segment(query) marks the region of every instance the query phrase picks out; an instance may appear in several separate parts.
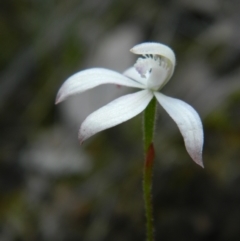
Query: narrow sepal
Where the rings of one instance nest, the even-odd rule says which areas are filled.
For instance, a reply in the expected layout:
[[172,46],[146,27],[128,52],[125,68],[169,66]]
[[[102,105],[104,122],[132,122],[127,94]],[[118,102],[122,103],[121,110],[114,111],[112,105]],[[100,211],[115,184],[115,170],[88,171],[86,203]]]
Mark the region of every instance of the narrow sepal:
[[143,85],[123,75],[111,70],[100,68],[91,68],[93,69],[89,69],[81,71],[73,75],[66,80],[63,84],[58,92],[56,100],[56,104],[64,100],[68,97],[75,94],[83,92],[89,89],[93,88],[102,84],[113,84],[126,86],[139,88],[144,89]]
[[166,111],[175,122],[177,125],[184,139],[185,145],[187,150],[189,154],[196,163],[202,167],[203,167],[202,157],[203,139],[203,129],[201,120],[198,114],[190,105],[186,103],[181,100],[173,98],[166,96],[159,92],[155,92],[155,96],[160,104]]
[[82,142],[91,136],[103,130],[110,128],[128,120],[134,117],[143,111],[153,97],[152,92],[148,90],[143,90],[138,92],[126,95],[119,98],[113,101],[94,112],[87,117],[80,127],[79,136],[80,143]]

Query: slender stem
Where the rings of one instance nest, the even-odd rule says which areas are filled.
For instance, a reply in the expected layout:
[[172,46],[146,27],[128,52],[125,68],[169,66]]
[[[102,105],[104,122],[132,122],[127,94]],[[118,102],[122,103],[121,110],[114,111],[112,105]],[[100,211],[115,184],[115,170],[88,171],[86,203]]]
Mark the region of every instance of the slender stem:
[[152,196],[152,176],[153,172],[154,154],[153,138],[154,134],[155,115],[156,111],[156,100],[154,97],[153,99],[150,103],[146,109],[144,113],[144,124],[143,122],[144,128],[144,141],[145,159],[143,175],[143,187],[145,207],[146,217],[146,223],[147,241],[154,241],[154,232],[153,217]]
[[156,104],[156,98],[153,98],[149,104],[144,112],[143,127],[144,143],[144,147],[145,155],[146,155],[150,146],[153,141],[154,132],[155,122]]
[[154,233],[153,216],[152,197],[152,173],[153,167],[154,153],[154,149],[153,144],[151,144],[148,151],[145,161],[144,166],[143,188],[145,205],[146,219],[146,227],[147,237],[147,241],[153,241],[154,239]]

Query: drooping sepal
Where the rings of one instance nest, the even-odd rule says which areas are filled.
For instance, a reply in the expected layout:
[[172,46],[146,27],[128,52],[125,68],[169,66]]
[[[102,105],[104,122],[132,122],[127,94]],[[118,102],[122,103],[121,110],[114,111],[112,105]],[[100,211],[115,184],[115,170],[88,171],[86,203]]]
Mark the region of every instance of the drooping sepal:
[[143,90],[138,92],[126,95],[116,99],[108,104],[102,107],[88,116],[82,124],[79,131],[79,139],[81,143],[88,138],[97,133],[103,130],[110,128],[126,121],[134,117],[143,111],[153,97],[153,93],[148,90]]
[[155,96],[160,104],[166,111],[175,122],[177,125],[184,139],[186,149],[193,160],[199,165],[203,167],[202,155],[203,141],[203,128],[201,120],[197,112],[188,104],[181,100],[169,97],[161,93],[155,92]]

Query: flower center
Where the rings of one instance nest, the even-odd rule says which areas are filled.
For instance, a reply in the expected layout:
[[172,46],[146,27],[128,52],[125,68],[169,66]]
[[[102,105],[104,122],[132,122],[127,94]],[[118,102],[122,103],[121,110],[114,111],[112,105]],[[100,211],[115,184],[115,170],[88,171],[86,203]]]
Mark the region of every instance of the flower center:
[[139,58],[134,66],[137,71],[141,76],[142,78],[146,78],[147,82],[146,84],[148,88],[155,90],[157,90],[162,86],[164,85],[165,81],[169,75],[170,73],[170,68],[169,63],[166,58],[157,55],[147,54],[145,55],[144,55]]

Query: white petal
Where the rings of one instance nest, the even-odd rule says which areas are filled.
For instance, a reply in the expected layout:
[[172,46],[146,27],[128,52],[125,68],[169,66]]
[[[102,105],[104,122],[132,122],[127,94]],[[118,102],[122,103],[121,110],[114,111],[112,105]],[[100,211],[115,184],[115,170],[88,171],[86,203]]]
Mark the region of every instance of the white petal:
[[144,90],[123,96],[113,101],[94,112],[88,116],[82,124],[79,133],[79,138],[81,143],[88,138],[93,135],[101,131],[117,125],[130,119],[134,117],[143,111],[151,100],[153,96],[152,92],[148,90]]
[[72,95],[83,92],[87,90],[95,87],[102,84],[108,84],[108,83],[126,86],[140,88],[144,89],[143,85],[116,72],[111,70],[100,68],[91,68],[93,69],[89,69],[82,71],[81,71],[73,75],[66,80],[61,87],[57,95],[56,102],[57,103],[58,103],[64,100],[71,95]]
[[148,54],[159,55],[164,57],[168,59],[171,63],[174,70],[176,60],[175,57],[175,55],[171,48],[163,44],[157,43],[148,42],[146,43],[139,44],[133,47],[130,51],[134,53],[135,54],[144,55]]
[[146,86],[147,82],[147,79],[142,77],[141,76],[137,71],[135,67],[130,67],[130,68],[123,72],[123,76],[124,75],[142,84]]
[[198,114],[191,106],[184,102],[178,99],[172,98],[164,95],[158,92],[154,92],[155,95],[158,101],[176,123],[184,139],[185,145],[187,150],[189,154],[195,162],[199,165],[203,167],[202,157],[203,137],[203,129],[201,120]]
[[168,70],[166,69],[162,66],[161,66],[157,68],[152,68],[152,70],[148,80],[147,83],[148,88],[152,89],[157,90],[162,87],[165,83],[168,75]]

